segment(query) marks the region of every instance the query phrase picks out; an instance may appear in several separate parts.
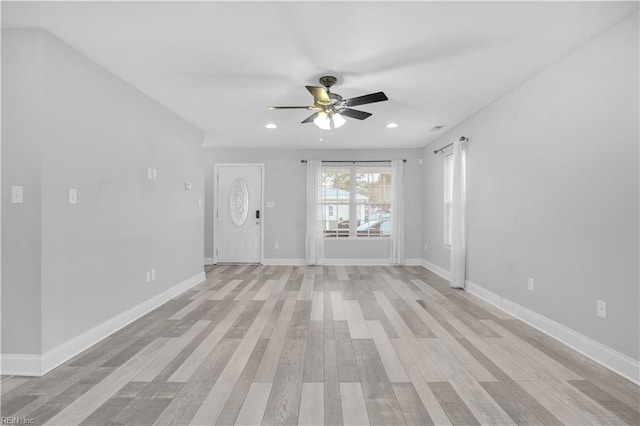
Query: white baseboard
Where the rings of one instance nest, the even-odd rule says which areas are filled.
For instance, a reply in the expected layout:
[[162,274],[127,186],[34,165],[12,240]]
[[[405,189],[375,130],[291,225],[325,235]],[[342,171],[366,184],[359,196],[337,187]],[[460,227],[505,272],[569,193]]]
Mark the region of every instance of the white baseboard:
[[[379,265],[398,266],[391,263],[390,259],[386,258],[362,259],[346,259],[330,258],[325,260],[324,265],[335,265],[356,266]],[[411,266],[422,265],[421,259],[405,259],[405,263],[403,265]]]
[[41,358],[39,355],[21,354],[2,354],[0,364],[0,370],[2,375],[31,376],[40,376],[41,366]]
[[559,341],[600,364],[635,383],[640,385],[640,362],[633,359],[611,348],[575,331],[534,311],[498,295],[470,281],[466,281],[465,290],[526,323]]
[[[391,265],[390,260],[388,259],[344,259],[330,258],[325,260],[324,265],[336,265],[355,266],[378,265]],[[305,265],[305,260],[301,258],[281,259],[272,258],[263,260],[262,264],[271,266],[272,265],[291,265],[295,266],[300,265]],[[414,266],[424,266],[422,259],[415,258],[405,259],[405,265]]]
[[390,261],[388,258],[370,259],[353,259],[331,258],[325,258],[324,265],[338,265],[355,266],[378,265],[390,265]]
[[214,263],[214,259],[212,258],[204,258],[204,265],[213,265]]
[[[640,385],[640,362],[625,355],[580,333],[542,315],[490,291],[477,284],[467,280],[465,284],[465,290],[483,300],[557,340],[596,362],[635,383]],[[444,278],[449,279],[449,272],[425,260],[422,266]]]
[[122,328],[192,287],[206,280],[205,273],[202,272],[182,282],[120,314],[65,342],[42,355],[2,354],[0,369],[2,375],[41,376]]
[[450,272],[440,267],[425,260],[422,260],[422,266],[426,269],[445,279],[449,280],[450,278]]
[[305,265],[305,259],[301,258],[265,258],[262,262],[263,265],[273,266],[288,265],[296,266],[299,265]]

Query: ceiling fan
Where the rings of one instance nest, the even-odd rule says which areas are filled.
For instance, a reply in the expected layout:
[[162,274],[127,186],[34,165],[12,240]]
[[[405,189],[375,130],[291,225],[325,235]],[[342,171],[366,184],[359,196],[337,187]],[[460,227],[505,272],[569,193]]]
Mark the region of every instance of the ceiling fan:
[[346,122],[345,117],[363,120],[371,116],[371,113],[353,109],[349,107],[389,100],[383,91],[348,99],[344,99],[338,94],[330,92],[330,88],[337,82],[337,78],[333,76],[321,76],[318,81],[325,87],[305,86],[314,98],[314,102],[312,106],[269,106],[268,109],[305,109],[315,111],[313,114],[301,122],[302,124],[313,122],[319,127],[324,130],[328,130],[340,127]]

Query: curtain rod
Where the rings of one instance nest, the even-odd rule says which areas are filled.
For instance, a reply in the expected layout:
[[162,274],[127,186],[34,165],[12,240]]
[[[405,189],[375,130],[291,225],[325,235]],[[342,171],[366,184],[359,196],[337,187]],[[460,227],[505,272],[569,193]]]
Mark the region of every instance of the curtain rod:
[[[352,164],[359,163],[377,163],[386,162],[390,162],[393,160],[323,160],[320,162],[325,163],[354,163]],[[303,163],[307,163],[309,161],[307,160],[302,160],[299,162]],[[408,161],[405,159],[401,160],[406,163]]]
[[[453,145],[453,143],[451,143],[439,149],[435,150],[434,149],[434,154],[441,152],[447,148]],[[468,141],[469,139],[463,136],[458,140],[463,141]]]

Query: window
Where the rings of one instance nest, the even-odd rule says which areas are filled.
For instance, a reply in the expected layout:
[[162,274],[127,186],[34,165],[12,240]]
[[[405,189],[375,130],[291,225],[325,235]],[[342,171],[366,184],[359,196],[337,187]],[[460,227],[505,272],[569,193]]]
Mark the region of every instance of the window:
[[[453,154],[450,153],[444,157],[444,244],[447,248],[451,246],[451,209],[453,198]],[[466,171],[466,153],[463,149],[462,154],[462,167],[463,171]],[[467,190],[463,185],[463,192]],[[465,178],[462,182],[466,182]]]
[[385,237],[390,235],[391,205],[391,167],[352,166],[347,168],[341,167],[323,167],[321,198],[324,226],[325,237]]
[[451,244],[451,208],[453,191],[453,154],[445,155],[444,164],[444,245],[449,248]]

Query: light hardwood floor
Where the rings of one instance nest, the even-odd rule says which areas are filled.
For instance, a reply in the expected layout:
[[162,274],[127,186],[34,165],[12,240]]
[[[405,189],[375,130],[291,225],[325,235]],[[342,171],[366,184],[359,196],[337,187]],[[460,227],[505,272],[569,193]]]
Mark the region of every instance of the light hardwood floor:
[[445,280],[420,267],[356,266],[303,267],[296,266],[210,266],[205,282],[174,299],[40,378],[2,376],[2,417],[33,419],[34,424],[75,425],[185,425],[324,424],[328,425],[533,424],[640,424],[640,393],[637,386],[539,332],[461,290],[451,289]]

